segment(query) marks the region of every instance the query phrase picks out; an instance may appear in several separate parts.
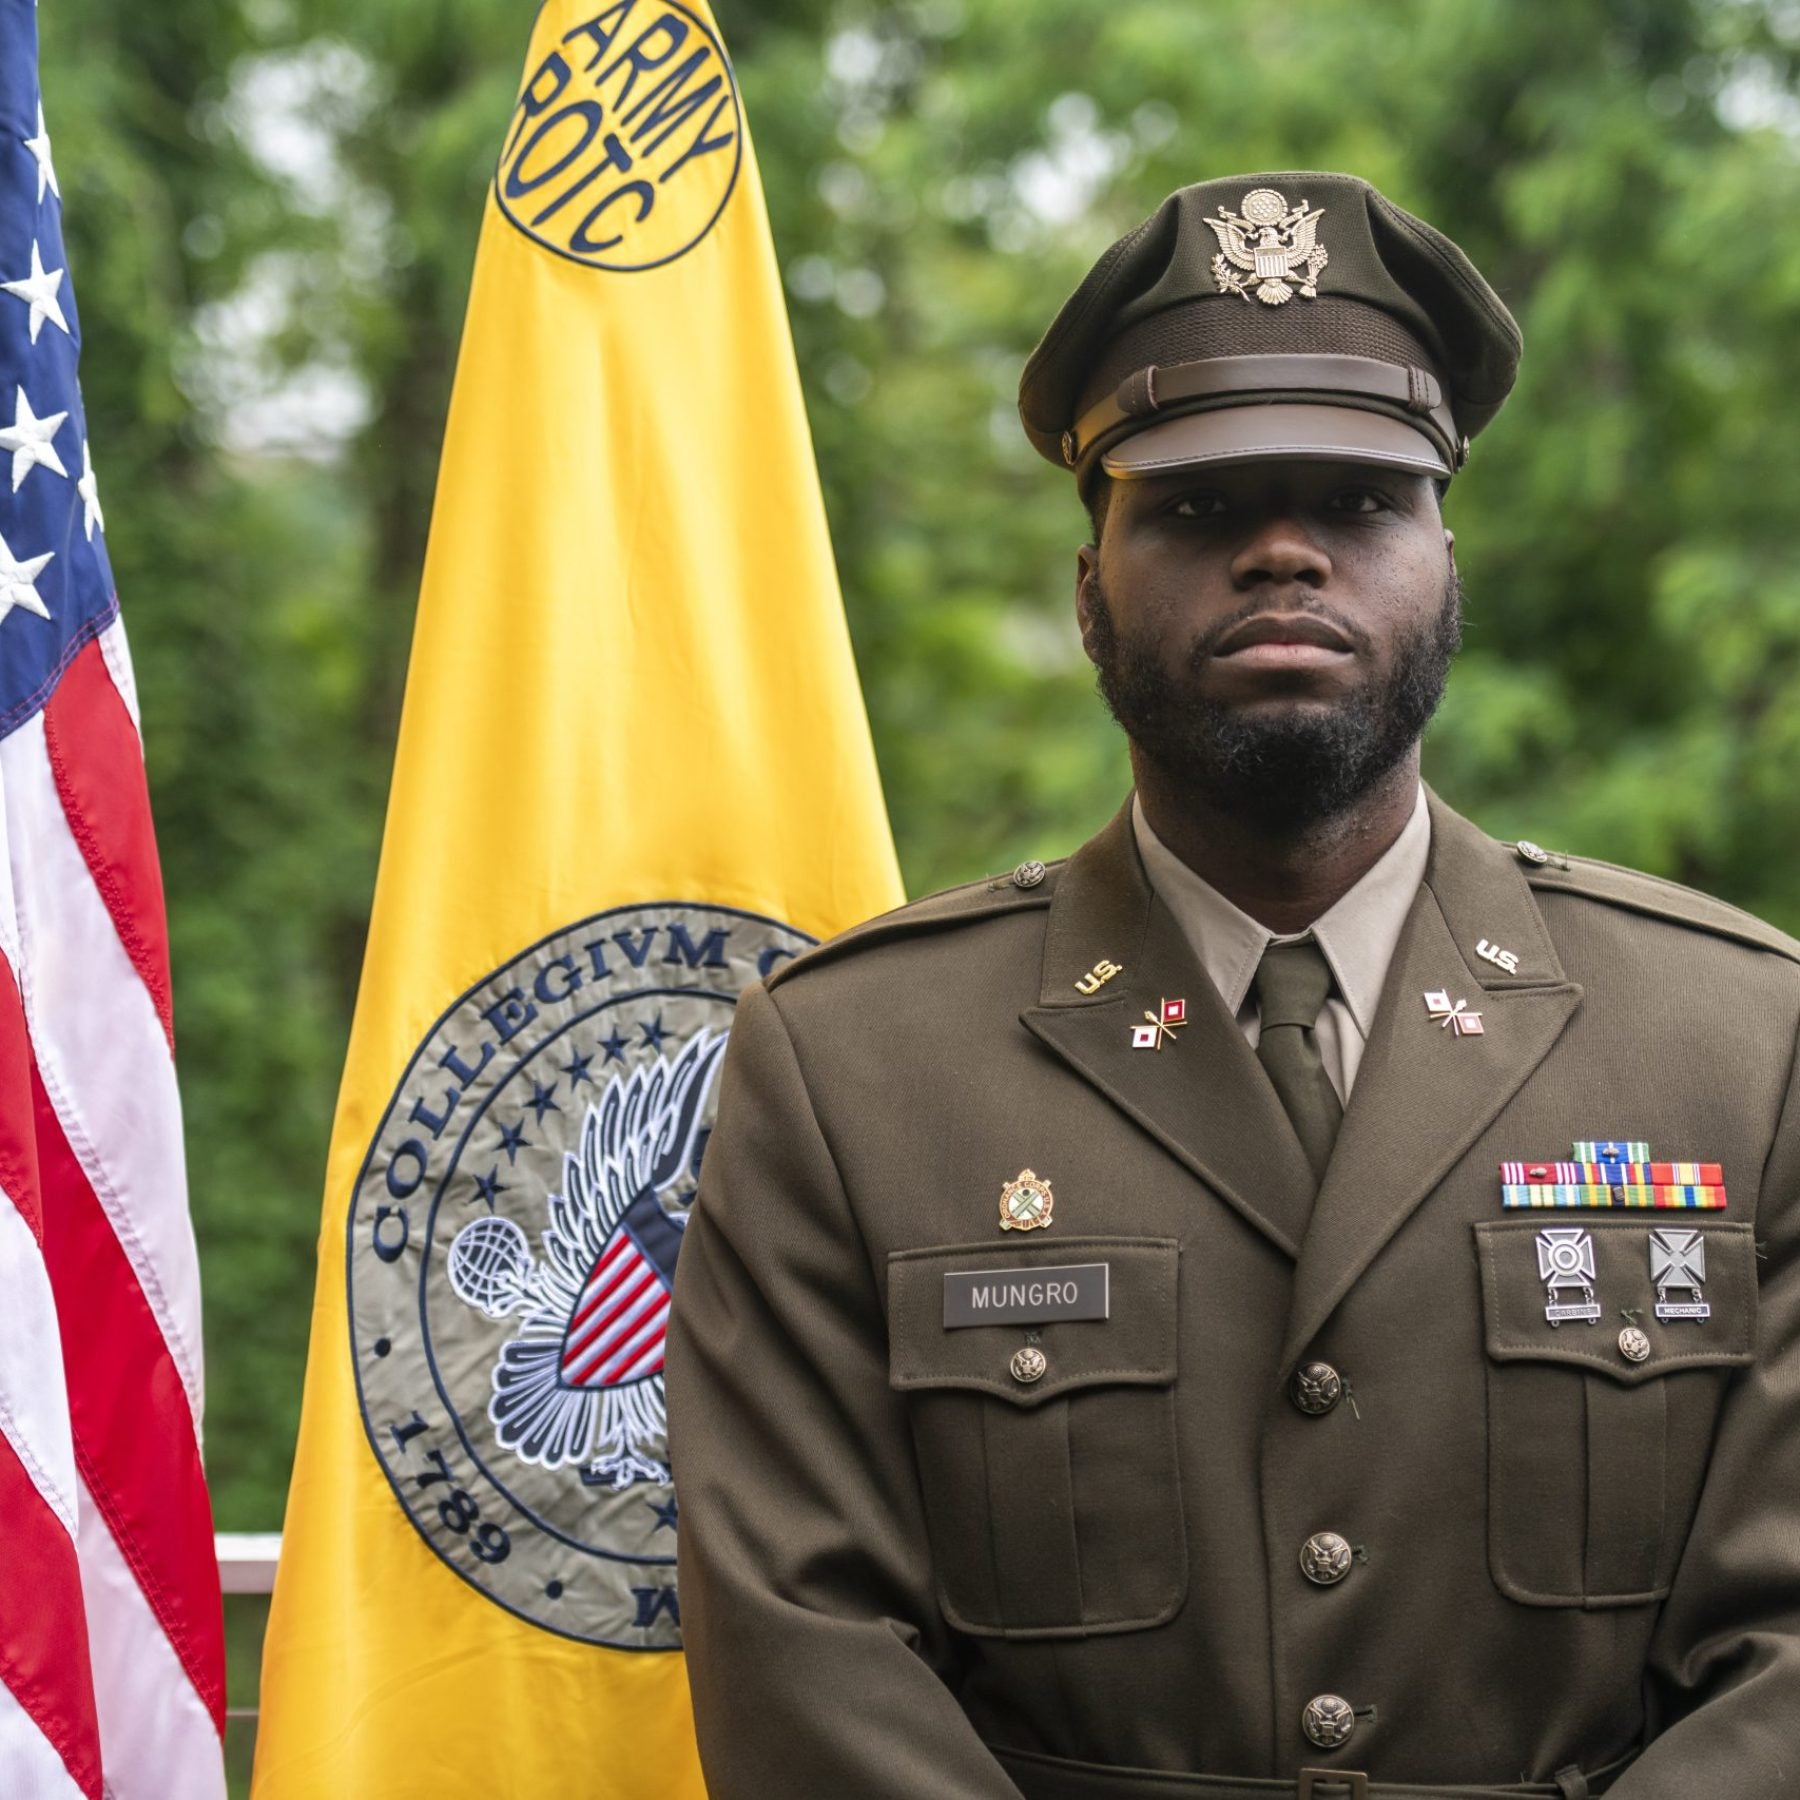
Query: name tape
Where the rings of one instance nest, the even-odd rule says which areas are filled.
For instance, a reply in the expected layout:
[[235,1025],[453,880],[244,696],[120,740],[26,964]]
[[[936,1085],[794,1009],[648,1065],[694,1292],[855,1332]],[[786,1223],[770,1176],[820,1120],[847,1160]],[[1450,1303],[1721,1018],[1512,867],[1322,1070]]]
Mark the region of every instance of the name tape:
[[1055,1267],[1007,1268],[948,1272],[944,1277],[944,1328],[949,1329],[988,1325],[1028,1325],[1063,1321],[1106,1320],[1110,1315],[1110,1264],[1101,1263]]

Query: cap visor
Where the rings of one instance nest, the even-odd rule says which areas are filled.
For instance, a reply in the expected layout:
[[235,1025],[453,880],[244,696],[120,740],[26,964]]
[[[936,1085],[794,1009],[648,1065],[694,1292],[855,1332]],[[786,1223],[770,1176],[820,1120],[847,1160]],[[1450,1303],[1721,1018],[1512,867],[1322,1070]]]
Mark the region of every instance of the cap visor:
[[1239,405],[1177,416],[1123,438],[1102,454],[1102,467],[1119,480],[1148,477],[1195,466],[1281,459],[1358,462],[1444,478],[1452,473],[1434,444],[1422,433],[1388,415],[1333,405],[1275,403]]

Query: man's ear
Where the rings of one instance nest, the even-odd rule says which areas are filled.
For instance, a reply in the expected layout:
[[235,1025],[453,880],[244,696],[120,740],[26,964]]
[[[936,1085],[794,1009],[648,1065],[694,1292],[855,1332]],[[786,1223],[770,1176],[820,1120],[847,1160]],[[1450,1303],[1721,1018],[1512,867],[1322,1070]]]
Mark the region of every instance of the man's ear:
[[1444,539],[1451,569],[1455,570],[1455,533],[1447,528],[1444,532]]
[[1079,548],[1077,554],[1077,575],[1075,593],[1076,616],[1084,653],[1092,663],[1095,659],[1092,644],[1092,627],[1096,606],[1095,592],[1099,574],[1099,560],[1097,548],[1090,544]]

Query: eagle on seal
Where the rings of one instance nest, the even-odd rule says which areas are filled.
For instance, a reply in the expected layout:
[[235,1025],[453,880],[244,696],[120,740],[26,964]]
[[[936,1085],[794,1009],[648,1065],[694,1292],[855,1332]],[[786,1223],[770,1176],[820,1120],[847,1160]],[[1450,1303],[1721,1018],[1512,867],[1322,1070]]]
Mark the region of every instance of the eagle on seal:
[[[664,1196],[691,1173],[704,1138],[707,1104],[728,1034],[701,1029],[672,1060],[662,1056],[614,1076],[584,1117],[577,1150],[564,1155],[560,1191],[549,1195],[542,1259],[534,1262],[522,1244],[508,1280],[462,1296],[495,1316],[523,1308],[522,1328],[504,1346],[493,1370],[489,1415],[501,1445],[528,1463],[551,1469],[581,1464],[583,1482],[616,1490],[640,1481],[670,1482],[662,1368],[674,1272],[688,1211],[666,1203]],[[453,1246],[451,1279],[462,1289]]]

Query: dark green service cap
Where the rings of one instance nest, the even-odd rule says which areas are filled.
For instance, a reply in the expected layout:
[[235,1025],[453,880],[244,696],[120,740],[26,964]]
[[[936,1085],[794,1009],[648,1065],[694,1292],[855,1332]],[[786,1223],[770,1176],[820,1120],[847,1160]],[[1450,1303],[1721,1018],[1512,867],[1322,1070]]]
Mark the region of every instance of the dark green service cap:
[[1097,469],[1127,480],[1200,464],[1288,458],[1367,462],[1448,478],[1466,461],[1469,442],[1495,416],[1513,384],[1523,341],[1506,307],[1454,242],[1353,175],[1286,171],[1230,177],[1181,188],[1101,257],[1057,316],[1024,368],[1018,401],[1026,433],[1042,456],[1074,470],[1083,489]]

